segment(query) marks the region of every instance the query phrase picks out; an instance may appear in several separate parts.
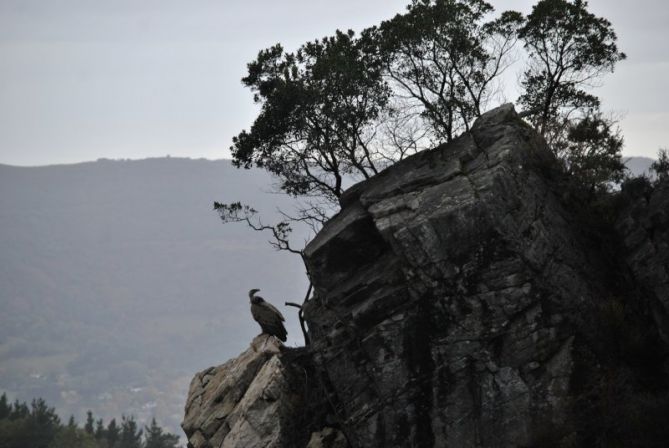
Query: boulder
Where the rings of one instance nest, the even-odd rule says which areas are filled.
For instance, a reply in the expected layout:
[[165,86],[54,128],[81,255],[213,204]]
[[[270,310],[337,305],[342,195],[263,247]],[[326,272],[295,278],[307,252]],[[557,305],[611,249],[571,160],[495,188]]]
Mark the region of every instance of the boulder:
[[216,367],[212,367],[196,374],[191,383],[182,427],[188,438],[190,446],[194,448],[258,448],[291,446],[286,443],[294,437],[294,420],[301,405],[301,396],[291,381],[292,377],[280,354],[282,345],[276,338],[262,334],[254,339],[248,349],[236,358]]

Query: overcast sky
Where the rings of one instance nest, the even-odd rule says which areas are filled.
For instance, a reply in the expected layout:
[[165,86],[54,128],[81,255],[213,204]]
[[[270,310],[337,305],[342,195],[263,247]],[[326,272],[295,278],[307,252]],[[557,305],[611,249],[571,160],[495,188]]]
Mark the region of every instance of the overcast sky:
[[[261,49],[280,41],[290,50],[303,42],[332,33],[336,28],[359,30],[401,12],[408,0],[180,0],[0,0],[0,164],[31,165],[78,162],[101,158],[139,158],[169,155],[218,159],[227,157],[231,138],[253,121],[255,110],[250,93],[240,85],[247,64]],[[613,22],[622,48],[629,56],[597,93],[605,100],[604,108],[623,114],[622,125],[626,140],[625,154],[654,156],[659,147],[669,147],[669,88],[669,3],[664,0],[591,0],[591,10]],[[492,0],[498,11],[511,8],[527,12],[534,2],[523,0]]]

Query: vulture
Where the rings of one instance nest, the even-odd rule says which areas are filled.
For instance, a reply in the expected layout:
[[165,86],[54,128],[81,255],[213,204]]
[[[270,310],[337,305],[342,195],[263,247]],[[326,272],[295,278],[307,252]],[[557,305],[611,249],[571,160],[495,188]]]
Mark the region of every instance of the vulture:
[[256,293],[261,290],[257,289],[253,289],[249,291],[249,296],[251,304],[251,312],[254,319],[260,326],[263,333],[274,336],[285,342],[287,337],[287,332],[283,323],[285,320],[280,311],[261,297],[257,296]]

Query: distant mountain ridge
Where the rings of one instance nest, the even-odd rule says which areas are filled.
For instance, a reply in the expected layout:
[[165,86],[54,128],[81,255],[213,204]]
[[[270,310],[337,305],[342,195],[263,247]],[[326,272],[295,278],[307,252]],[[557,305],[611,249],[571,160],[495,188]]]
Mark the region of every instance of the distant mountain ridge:
[[651,164],[656,160],[651,158],[645,157],[623,157],[625,164],[629,170],[632,175],[637,175],[648,174]]

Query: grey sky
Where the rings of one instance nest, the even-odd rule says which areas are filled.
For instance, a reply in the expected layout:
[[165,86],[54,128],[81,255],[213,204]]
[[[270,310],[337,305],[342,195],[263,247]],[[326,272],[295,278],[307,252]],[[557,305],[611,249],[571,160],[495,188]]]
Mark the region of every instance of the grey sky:
[[[75,162],[103,157],[126,158],[172,155],[213,158],[227,157],[231,137],[250,124],[255,113],[250,94],[240,84],[246,65],[260,49],[281,41],[288,49],[341,28],[360,29],[400,12],[409,0],[245,0],[181,0],[0,0],[0,163],[31,165]],[[605,101],[605,108],[624,114],[622,123],[627,145],[625,154],[653,156],[660,146],[669,146],[669,95],[666,84],[669,73],[669,6],[662,0],[591,0],[591,9],[612,21],[628,58],[598,92]],[[512,8],[527,12],[533,2],[525,0],[491,1],[500,10]]]

